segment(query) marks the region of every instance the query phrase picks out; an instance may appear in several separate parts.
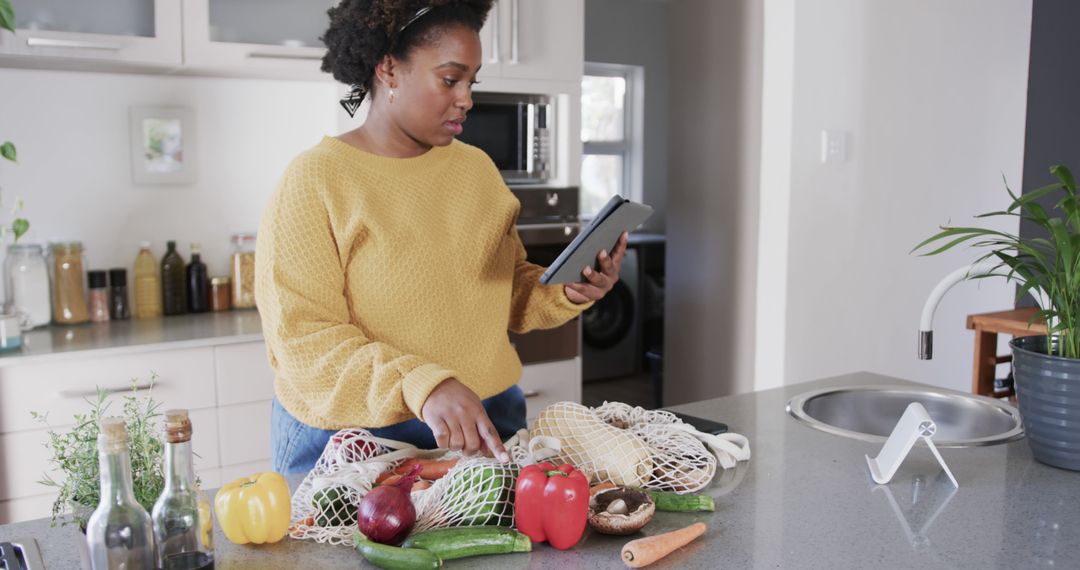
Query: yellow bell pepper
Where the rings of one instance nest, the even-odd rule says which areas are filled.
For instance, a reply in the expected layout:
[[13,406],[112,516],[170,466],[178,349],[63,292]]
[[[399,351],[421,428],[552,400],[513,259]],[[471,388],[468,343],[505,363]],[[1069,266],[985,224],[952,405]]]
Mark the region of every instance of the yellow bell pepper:
[[226,538],[236,544],[253,544],[275,543],[281,540],[287,533],[291,517],[290,491],[283,476],[275,472],[262,472],[252,476],[238,479],[221,487],[215,498],[215,513]]

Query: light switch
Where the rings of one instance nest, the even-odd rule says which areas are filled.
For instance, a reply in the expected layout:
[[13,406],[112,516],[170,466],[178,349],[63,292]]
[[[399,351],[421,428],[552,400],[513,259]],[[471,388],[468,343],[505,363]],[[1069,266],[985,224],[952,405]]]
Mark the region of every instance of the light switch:
[[821,131],[821,153],[820,157],[823,164],[845,162],[847,158],[847,135],[844,131],[828,130]]

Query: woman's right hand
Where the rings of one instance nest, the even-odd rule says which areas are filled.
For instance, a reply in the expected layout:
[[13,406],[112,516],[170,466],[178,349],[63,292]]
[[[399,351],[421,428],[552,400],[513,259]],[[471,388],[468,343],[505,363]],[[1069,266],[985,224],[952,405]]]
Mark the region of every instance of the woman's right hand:
[[490,420],[480,399],[472,390],[454,378],[450,378],[440,383],[429,395],[422,408],[421,413],[425,422],[431,428],[438,447],[474,454],[485,448],[503,463],[507,463],[509,459],[497,431]]

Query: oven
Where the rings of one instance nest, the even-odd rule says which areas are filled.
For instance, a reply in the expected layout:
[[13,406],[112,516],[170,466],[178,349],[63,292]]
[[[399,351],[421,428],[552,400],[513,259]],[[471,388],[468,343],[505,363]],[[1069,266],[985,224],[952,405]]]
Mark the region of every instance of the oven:
[[[578,235],[580,228],[578,199],[580,194],[577,188],[529,188],[518,187],[511,189],[521,204],[517,227],[518,232],[526,251],[528,261],[546,267],[551,264],[569,243]],[[537,330],[524,334],[510,333],[510,340],[515,347],[523,364],[571,359],[579,356],[581,348],[581,327],[580,318],[576,318],[554,329]]]

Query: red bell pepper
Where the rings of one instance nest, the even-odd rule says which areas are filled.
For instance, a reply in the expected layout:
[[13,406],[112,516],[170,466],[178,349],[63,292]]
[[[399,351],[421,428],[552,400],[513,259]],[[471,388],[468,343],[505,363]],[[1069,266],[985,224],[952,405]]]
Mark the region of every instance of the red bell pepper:
[[514,509],[517,529],[537,543],[547,541],[556,549],[566,550],[577,544],[583,534],[588,517],[589,483],[584,474],[567,463],[557,468],[548,462],[528,466],[521,470],[515,489],[516,493]]

